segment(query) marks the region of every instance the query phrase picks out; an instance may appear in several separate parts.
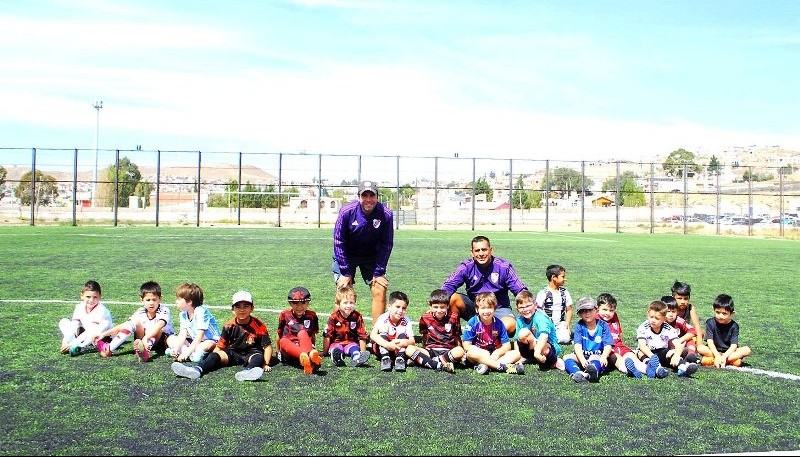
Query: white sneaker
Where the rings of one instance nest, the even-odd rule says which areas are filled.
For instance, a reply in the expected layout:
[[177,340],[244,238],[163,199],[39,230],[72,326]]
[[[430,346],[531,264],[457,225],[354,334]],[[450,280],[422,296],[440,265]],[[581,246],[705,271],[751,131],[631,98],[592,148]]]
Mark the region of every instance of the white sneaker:
[[253,367],[253,368],[242,370],[236,373],[235,377],[237,381],[255,381],[261,378],[264,372],[263,368],[259,367]]
[[173,362],[171,366],[172,370],[177,376],[192,379],[199,379],[202,374],[200,368],[195,366],[187,366],[180,362]]

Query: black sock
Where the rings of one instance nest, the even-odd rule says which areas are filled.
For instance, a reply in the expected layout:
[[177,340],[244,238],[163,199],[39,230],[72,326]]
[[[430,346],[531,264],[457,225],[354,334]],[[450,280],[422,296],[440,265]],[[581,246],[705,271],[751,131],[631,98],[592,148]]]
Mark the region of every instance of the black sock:
[[212,352],[203,360],[199,366],[200,371],[201,369],[201,374],[208,373],[216,370],[224,366],[220,357],[217,352]]

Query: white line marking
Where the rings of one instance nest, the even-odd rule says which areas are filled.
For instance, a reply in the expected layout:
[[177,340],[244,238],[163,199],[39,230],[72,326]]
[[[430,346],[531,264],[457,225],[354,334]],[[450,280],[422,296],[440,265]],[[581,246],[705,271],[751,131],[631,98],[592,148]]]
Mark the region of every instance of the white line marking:
[[727,365],[726,366],[727,369],[764,375],[771,377],[784,379],[796,381],[800,381],[800,376],[795,375],[791,374],[772,371],[749,367],[739,367]]

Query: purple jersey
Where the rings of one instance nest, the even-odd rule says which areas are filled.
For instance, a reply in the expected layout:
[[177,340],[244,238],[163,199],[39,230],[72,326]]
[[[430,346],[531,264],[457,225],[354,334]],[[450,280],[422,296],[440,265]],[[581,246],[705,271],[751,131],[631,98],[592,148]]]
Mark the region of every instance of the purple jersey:
[[463,262],[458,267],[443,284],[441,288],[452,295],[461,285],[465,286],[466,292],[470,299],[474,301],[477,294],[483,292],[494,292],[498,302],[498,308],[510,308],[509,291],[515,295],[528,288],[520,279],[511,263],[504,259],[493,256],[485,271],[481,269],[474,259],[470,259]]
[[351,263],[351,259],[358,258],[374,258],[376,263],[374,276],[384,276],[393,245],[393,238],[394,232],[392,211],[379,202],[369,216],[365,215],[361,207],[360,202],[356,200],[344,205],[341,209],[334,228],[334,246],[333,257],[338,264],[342,275],[354,277],[355,269]]

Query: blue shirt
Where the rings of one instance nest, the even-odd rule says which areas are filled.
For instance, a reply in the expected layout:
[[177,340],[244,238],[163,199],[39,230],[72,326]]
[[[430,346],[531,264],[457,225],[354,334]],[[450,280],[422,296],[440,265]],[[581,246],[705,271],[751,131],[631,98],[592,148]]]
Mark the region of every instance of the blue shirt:
[[476,315],[471,318],[467,323],[462,337],[463,341],[467,341],[482,349],[492,352],[504,344],[510,341],[506,328],[501,319],[493,317],[492,324],[488,326],[484,324],[480,321],[480,317]]
[[494,292],[498,301],[498,308],[511,308],[508,294],[509,290],[516,296],[520,291],[528,289],[526,285],[521,281],[511,263],[503,258],[492,257],[491,262],[482,270],[473,258],[462,262],[459,266],[442,285],[441,289],[453,294],[460,286],[464,285],[468,296],[474,302],[476,295],[483,292]]
[[206,340],[218,341],[220,337],[220,331],[216,320],[210,310],[203,305],[200,305],[194,308],[192,319],[189,319],[187,310],[180,313],[180,330],[186,329],[188,338],[195,338],[198,331],[203,330]]
[[548,342],[555,352],[556,356],[560,355],[561,349],[556,334],[556,329],[552,320],[542,310],[536,310],[529,322],[522,315],[518,315],[516,319],[516,327],[515,340],[518,340],[521,329],[526,328],[531,331],[536,339],[543,334],[548,334]]
[[393,236],[394,232],[392,211],[379,202],[370,215],[364,214],[360,202],[356,200],[344,205],[341,209],[335,224],[333,235],[334,241],[333,258],[339,264],[341,275],[354,277],[355,266],[351,265],[351,259],[360,258],[374,258],[376,265],[373,276],[384,276],[393,246]]
[[609,327],[607,323],[601,319],[597,319],[595,329],[591,333],[584,321],[580,320],[575,324],[573,334],[573,340],[576,345],[580,344],[585,358],[587,358],[592,355],[602,355],[605,346],[613,347],[614,341]]

